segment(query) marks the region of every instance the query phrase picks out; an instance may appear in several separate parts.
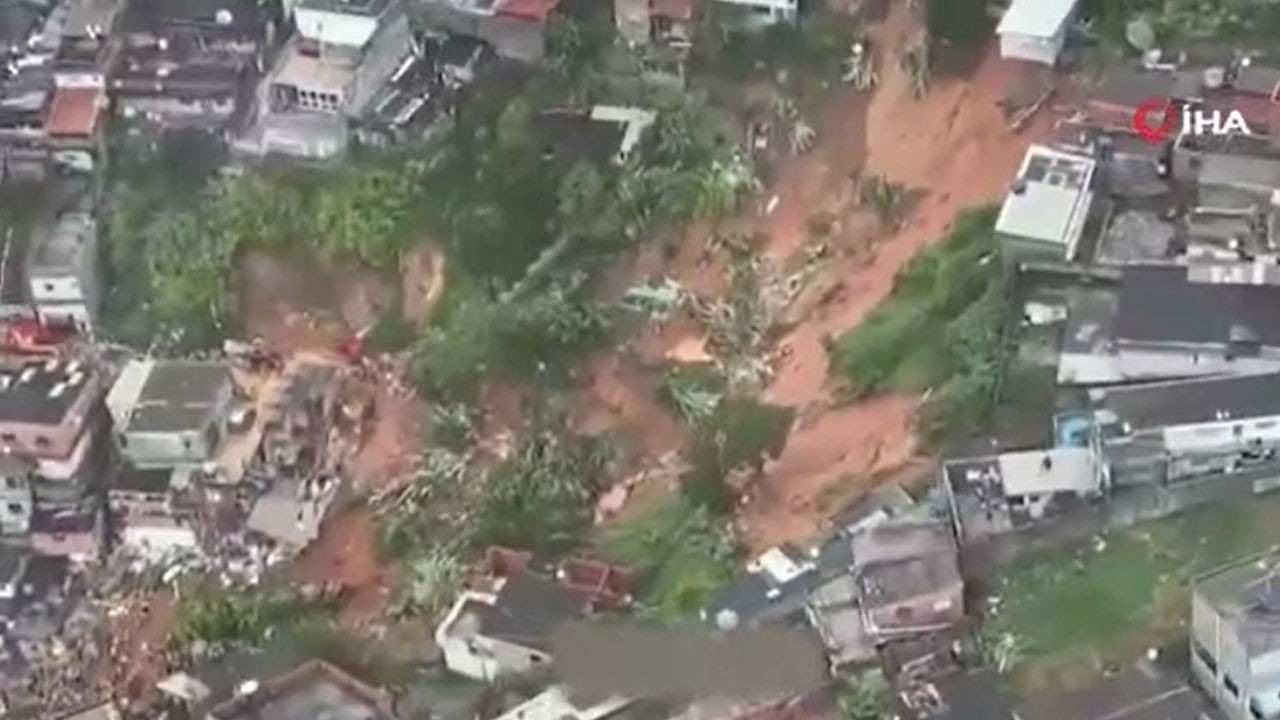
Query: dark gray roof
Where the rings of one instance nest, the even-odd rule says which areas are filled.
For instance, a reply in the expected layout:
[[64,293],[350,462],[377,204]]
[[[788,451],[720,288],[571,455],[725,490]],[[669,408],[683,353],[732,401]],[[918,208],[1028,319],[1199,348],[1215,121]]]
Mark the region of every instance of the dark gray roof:
[[1016,715],[1020,720],[1096,720],[1101,717],[1110,720],[1201,720],[1210,709],[1204,698],[1179,675],[1160,671],[1145,663],[1079,690],[1051,697],[1036,699],[1017,708]]
[[1233,86],[1238,90],[1251,93],[1270,96],[1280,85],[1280,68],[1253,65],[1239,70],[1233,82]]
[[[88,369],[79,369],[80,374],[74,387],[68,384],[75,374],[70,372],[67,363],[47,364],[43,361],[26,363],[19,369],[0,372],[5,379],[0,383],[0,422],[18,422],[51,425],[61,424],[71,407],[86,389],[90,381],[91,373]],[[59,387],[60,391],[55,395],[54,390]]]
[[[973,672],[958,673],[935,680],[934,685],[943,704],[937,712],[922,716],[928,720],[1012,720],[1012,703],[1002,689],[1000,679],[993,669]],[[1048,720],[1037,716],[1033,720]]]
[[1252,375],[1167,382],[1113,389],[1102,393],[1100,406],[1113,412],[1134,430],[1207,422],[1223,419],[1237,419],[1280,415],[1280,372]]
[[223,388],[232,380],[227,366],[217,363],[190,361],[164,361],[156,364],[148,376],[128,424],[128,430],[141,432],[154,431],[175,431],[200,429],[208,417]]
[[741,575],[719,590],[705,608],[705,621],[714,626],[723,612],[731,611],[740,625],[750,625],[763,622],[781,622],[797,619],[803,611],[808,594],[818,586],[818,574],[810,570],[785,583],[777,585],[771,583],[764,572],[752,572]]
[[1154,97],[1171,97],[1177,83],[1177,78],[1173,73],[1158,71],[1149,71],[1136,68],[1117,68],[1108,70],[1099,83],[1091,89],[1089,96],[1091,101],[1122,107],[1135,107],[1145,100]]
[[621,123],[593,120],[586,111],[548,111],[535,116],[532,121],[533,134],[536,142],[540,143],[544,154],[555,160],[573,164],[579,161],[591,161],[604,164],[610,161],[619,153],[625,129]]
[[[259,36],[264,33],[264,12],[255,0],[130,0],[123,14],[120,27],[126,32],[135,33],[139,32],[174,31],[220,37]],[[219,22],[221,11],[224,21],[229,16],[230,22]]]
[[1257,286],[1193,283],[1189,281],[1185,267],[1130,267],[1125,269],[1119,296],[1119,306],[1115,324],[1115,337],[1121,341],[1223,345],[1233,342],[1257,342],[1264,346],[1280,346],[1280,286]]
[[587,594],[545,578],[527,572],[517,574],[506,580],[498,594],[494,605],[482,615],[480,631],[486,636],[504,639],[524,647],[548,650],[551,633],[564,623],[584,618],[590,610],[590,600]]
[[41,18],[41,13],[33,4],[14,0],[0,3],[0,47],[6,50],[23,45]]
[[173,470],[169,468],[151,469],[140,469],[128,464],[120,470],[112,486],[113,490],[148,493],[163,493],[168,490],[173,474]]
[[5,582],[14,579],[14,577],[22,567],[23,558],[27,557],[28,553],[25,549],[5,544],[7,545],[0,545],[0,582]]
[[149,52],[146,57],[135,58],[133,63],[128,63],[128,58],[111,74],[110,87],[113,94],[128,97],[170,96],[184,98],[217,98],[233,96],[240,90],[243,81],[249,77],[247,71],[236,65],[203,61],[199,62],[179,61],[176,67],[169,67],[162,76],[156,70],[172,60],[162,57],[151,57]]

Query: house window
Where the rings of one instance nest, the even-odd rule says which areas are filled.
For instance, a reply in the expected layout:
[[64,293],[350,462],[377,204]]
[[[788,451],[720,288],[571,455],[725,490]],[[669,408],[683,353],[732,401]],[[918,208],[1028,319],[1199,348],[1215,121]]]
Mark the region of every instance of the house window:
[[1239,698],[1239,688],[1232,678],[1228,675],[1224,675],[1223,682],[1224,686],[1230,695],[1234,698]]
[[911,620],[913,616],[913,609],[908,605],[903,605],[896,608],[895,615],[898,620],[905,621]]
[[17,438],[15,434],[10,432],[6,432],[4,433],[0,433],[0,441],[7,443],[11,443],[15,442]]
[[13,477],[5,477],[5,485],[7,489],[14,490],[19,489],[20,485],[18,479]]
[[53,293],[55,288],[53,283],[47,282],[44,285],[44,289],[46,293]]
[[48,448],[51,444],[50,439],[46,436],[41,435],[36,437],[35,444],[37,448]]
[[23,506],[19,503],[11,503],[13,502],[7,504],[7,509],[9,514],[15,516],[19,516],[23,514]]
[[1211,673],[1216,673],[1217,668],[1216,661],[1206,648],[1200,642],[1194,642],[1194,652],[1196,656],[1205,666]]

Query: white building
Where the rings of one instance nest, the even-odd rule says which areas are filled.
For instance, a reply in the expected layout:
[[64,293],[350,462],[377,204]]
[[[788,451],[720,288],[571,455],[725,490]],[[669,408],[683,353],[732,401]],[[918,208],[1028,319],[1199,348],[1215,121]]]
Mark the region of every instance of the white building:
[[1091,186],[1096,164],[1091,158],[1065,153],[1040,145],[1033,145],[1028,149],[1023,163],[998,216],[995,229],[1002,244],[1006,261],[1015,262],[1020,259],[1074,260],[1093,198]]
[[126,364],[106,400],[115,428],[117,440],[123,455],[141,469],[199,465],[211,459],[225,428],[224,423],[233,400],[233,379],[228,367],[218,363],[174,360],[170,361],[136,360]]
[[276,64],[264,82],[259,105],[264,109],[256,127],[235,146],[256,155],[278,153],[314,159],[330,158],[346,150],[349,121],[364,116],[379,93],[415,51],[407,14],[402,0],[299,0],[292,4],[297,34],[282,51]]
[[1003,58],[1039,63],[1051,66],[1055,65],[1065,43],[1067,30],[1075,18],[1077,0],[1013,0],[997,28]]
[[556,685],[499,716],[496,720],[603,720],[626,709],[634,701],[624,696],[611,696],[599,701],[584,701],[573,697],[572,692],[567,686]]
[[37,238],[33,245],[27,273],[30,295],[41,321],[55,323],[70,323],[82,328],[92,328],[100,300],[101,284],[98,275],[97,229],[95,221],[87,211],[73,210],[62,214],[47,234]]
[[504,676],[521,674],[550,662],[550,635],[560,624],[584,618],[590,610],[590,598],[582,592],[530,573],[521,573],[503,579],[496,592],[465,591],[436,629],[435,639],[442,652],[445,665],[452,672],[474,679],[488,682]]
[[760,27],[782,23],[796,23],[799,17],[798,0],[715,0],[723,5],[737,7],[744,15],[743,21],[748,25]]

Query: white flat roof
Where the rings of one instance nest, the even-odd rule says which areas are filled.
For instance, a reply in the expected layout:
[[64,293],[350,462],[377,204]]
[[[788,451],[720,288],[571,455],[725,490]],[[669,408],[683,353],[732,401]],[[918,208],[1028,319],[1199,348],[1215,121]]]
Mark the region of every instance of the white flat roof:
[[1070,16],[1078,0],[1013,0],[1001,20],[997,29],[998,34],[1015,34],[1046,38],[1054,37],[1062,25]]
[[303,55],[294,44],[288,48],[283,62],[273,81],[273,83],[292,86],[302,90],[331,92],[342,96],[354,78],[354,71],[350,68],[328,63],[318,58]]
[[1082,230],[1092,197],[1089,188],[1096,165],[1093,159],[1061,152],[1039,145],[1033,145],[1028,149],[1013,189],[1007,195],[996,223],[997,232],[1046,242],[1061,243],[1070,256]]
[[1045,450],[1036,450],[1007,453],[998,456],[997,461],[1006,496],[1014,497],[1059,492],[1085,493],[1098,490],[1098,480],[1093,453],[1087,448],[1054,448]]
[[578,707],[570,697],[563,686],[556,685],[500,716],[497,720],[600,720],[623,709],[632,703],[632,699],[615,695],[585,707]]

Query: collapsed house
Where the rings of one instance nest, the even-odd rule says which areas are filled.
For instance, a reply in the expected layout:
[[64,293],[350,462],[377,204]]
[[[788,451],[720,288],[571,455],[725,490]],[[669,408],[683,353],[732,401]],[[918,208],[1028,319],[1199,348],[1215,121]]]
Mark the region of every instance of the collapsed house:
[[251,481],[261,489],[247,519],[246,530],[270,547],[288,552],[300,550],[319,536],[321,526],[338,498],[343,486],[345,468],[331,451],[337,429],[335,425],[343,411],[341,401],[343,374],[339,368],[321,365],[303,365],[286,374],[280,394],[268,403],[263,423],[263,436],[249,473]]

